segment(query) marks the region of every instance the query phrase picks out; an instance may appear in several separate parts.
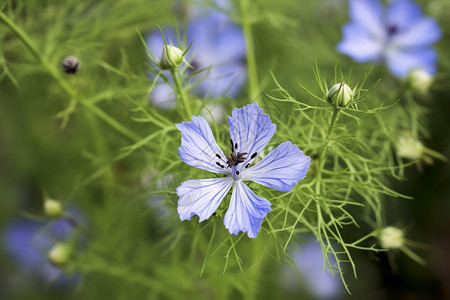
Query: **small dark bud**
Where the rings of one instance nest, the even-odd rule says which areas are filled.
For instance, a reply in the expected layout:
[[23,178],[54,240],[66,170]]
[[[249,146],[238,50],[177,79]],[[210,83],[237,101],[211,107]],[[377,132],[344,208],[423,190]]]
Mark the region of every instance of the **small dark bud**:
[[69,56],[63,59],[62,65],[63,71],[68,74],[76,74],[80,69],[80,62],[78,58],[74,56]]

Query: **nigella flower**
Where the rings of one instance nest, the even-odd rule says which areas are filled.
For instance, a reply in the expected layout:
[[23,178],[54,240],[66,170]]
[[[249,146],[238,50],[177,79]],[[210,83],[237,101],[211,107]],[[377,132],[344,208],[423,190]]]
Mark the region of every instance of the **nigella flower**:
[[[191,20],[188,25],[186,35],[188,45],[193,40],[192,48],[187,52],[185,58],[194,69],[189,68],[188,72],[195,72],[203,69],[207,69],[198,74],[191,80],[192,88],[192,93],[200,97],[216,98],[222,96],[234,98],[238,95],[247,79],[247,75],[245,63],[245,41],[241,28],[236,24],[230,21],[223,12],[211,12]],[[171,87],[166,83],[162,83],[155,86],[150,95],[150,99],[152,103],[162,108],[169,108],[176,105],[175,96]],[[152,53],[159,55],[163,48],[164,43],[159,30],[151,32],[145,41]],[[163,29],[167,43],[179,47],[175,30],[168,28]]]
[[343,39],[338,45],[339,52],[348,55],[358,62],[381,61],[386,61],[389,69],[395,76],[403,78],[411,71],[415,69],[421,69],[431,74],[436,73],[436,66],[437,54],[431,45],[441,38],[440,28],[434,19],[422,16],[420,7],[411,0],[392,0],[385,10],[380,0],[350,0],[350,14],[351,22],[343,27]]
[[[60,219],[53,221],[49,224],[46,222],[40,222],[23,218],[18,218],[7,225],[3,234],[3,242],[6,252],[24,273],[34,275],[38,278],[46,282],[54,282],[58,285],[72,284],[76,282],[78,276],[66,276],[64,270],[52,264],[47,257],[49,253],[56,244],[68,241],[75,231],[70,224],[64,219]],[[71,215],[80,216],[79,212],[71,209]]]
[[[296,266],[300,273],[296,272],[290,266],[283,267],[280,279],[287,289],[294,291],[306,291],[317,299],[340,299],[343,291],[342,282],[334,271],[332,275],[328,268],[324,269],[324,257],[320,243],[309,237],[305,244],[301,245],[300,243],[296,244],[292,256]],[[328,260],[333,269],[336,264],[334,257],[328,254]]]
[[231,152],[228,156],[220,149],[215,140],[210,127],[204,118],[192,116],[192,122],[185,122],[176,125],[182,134],[181,145],[179,149],[180,158],[187,164],[213,173],[227,175],[223,177],[208,179],[192,179],[185,181],[177,188],[178,199],[178,212],[181,220],[190,220],[193,215],[199,216],[200,223],[209,218],[216,210],[229,191],[233,187],[229,206],[224,218],[225,227],[236,236],[240,231],[245,232],[251,238],[255,238],[260,229],[262,221],[271,210],[269,201],[256,195],[243,181],[252,181],[283,192],[289,192],[298,181],[304,178],[310,164],[310,157],[306,156],[298,147],[289,141],[281,144],[274,149],[258,163],[252,166],[256,157],[264,148],[275,133],[276,127],[270,120],[270,116],[264,113],[256,102],[239,109],[235,108],[228,119],[230,132]]

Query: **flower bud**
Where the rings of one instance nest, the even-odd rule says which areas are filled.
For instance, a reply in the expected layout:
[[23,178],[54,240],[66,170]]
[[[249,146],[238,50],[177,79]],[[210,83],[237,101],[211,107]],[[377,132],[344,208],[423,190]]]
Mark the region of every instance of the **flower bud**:
[[164,45],[161,57],[160,64],[161,69],[178,69],[181,65],[183,62],[183,52],[178,48],[174,46],[170,45]]
[[422,143],[414,137],[405,135],[401,135],[398,139],[397,146],[397,155],[400,157],[415,160],[422,158],[424,149],[424,147]]
[[50,262],[56,266],[61,267],[63,266],[69,261],[72,251],[71,247],[69,245],[62,243],[56,243],[48,253],[48,258]]
[[68,74],[76,74],[80,69],[81,68],[79,59],[77,57],[73,56],[69,56],[63,59],[62,65],[63,71]]
[[327,100],[332,104],[338,108],[342,108],[346,107],[351,100],[353,96],[353,92],[349,86],[347,84],[343,83],[338,83],[336,84],[330,88],[327,94]]
[[382,247],[388,249],[400,248],[404,243],[404,234],[402,230],[398,228],[391,226],[389,226],[382,229],[379,234],[379,240]]
[[59,218],[63,216],[63,211],[62,204],[58,201],[48,198],[44,200],[44,211],[46,216],[51,219],[55,219]]
[[433,76],[424,70],[420,69],[414,69],[414,70],[410,72],[407,78],[407,82],[413,91],[414,91],[421,94],[425,94],[428,92],[431,85],[433,81]]

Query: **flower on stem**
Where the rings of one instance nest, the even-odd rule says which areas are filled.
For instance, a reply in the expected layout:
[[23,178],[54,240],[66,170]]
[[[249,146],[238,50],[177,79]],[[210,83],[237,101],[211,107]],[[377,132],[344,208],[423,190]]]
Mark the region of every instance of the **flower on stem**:
[[[188,75],[196,75],[187,83],[192,85],[191,92],[195,95],[201,97],[207,97],[211,99],[221,97],[236,97],[241,90],[246,81],[247,77],[245,62],[245,41],[241,28],[229,20],[224,13],[210,12],[208,14],[199,16],[191,20],[186,30],[186,38],[188,42],[193,41],[191,49],[186,53],[185,58],[192,67],[185,70]],[[150,101],[155,105],[164,109],[176,106],[175,95],[168,82],[159,82],[150,93]],[[158,29],[149,34],[145,40],[151,53],[159,53],[164,46],[164,42]],[[164,28],[164,33],[167,43],[179,46],[176,31],[171,28]],[[200,70],[204,71],[195,74]]]
[[[18,218],[9,223],[6,227],[3,233],[3,243],[6,253],[17,265],[22,272],[30,274],[46,282],[54,282],[58,285],[74,284],[77,280],[77,276],[67,275],[61,267],[64,261],[62,249],[55,246],[59,244],[69,247],[71,243],[71,239],[76,233],[76,229],[70,221],[64,218],[57,218],[50,222],[41,222],[22,218]],[[65,213],[73,219],[82,220],[84,219],[80,211],[70,206]]]
[[385,10],[381,1],[377,0],[350,0],[350,14],[351,22],[343,27],[343,39],[338,45],[338,51],[351,57],[358,62],[381,61],[386,61],[389,69],[395,76],[402,78],[406,76],[414,69],[421,69],[431,74],[436,73],[436,64],[437,54],[431,45],[440,39],[441,31],[436,21],[428,17],[423,17],[419,6],[411,0],[392,0]]
[[176,126],[182,133],[181,145],[179,149],[180,158],[187,164],[213,173],[226,175],[226,177],[207,179],[192,179],[185,181],[177,188],[178,199],[178,212],[181,220],[190,220],[193,215],[198,215],[201,222],[209,218],[216,210],[229,191],[233,187],[229,207],[224,218],[225,227],[234,235],[245,231],[250,238],[255,238],[260,229],[262,221],[271,210],[269,201],[256,195],[244,182],[249,180],[280,191],[289,192],[300,180],[304,178],[310,165],[310,157],[306,156],[298,147],[289,141],[282,143],[255,165],[251,166],[257,156],[264,148],[275,133],[276,125],[271,123],[269,115],[263,113],[261,109],[256,102],[239,109],[235,108],[228,119],[230,132],[231,152],[229,156],[225,155],[216,143],[210,127],[204,118],[192,116],[192,122],[184,122]]

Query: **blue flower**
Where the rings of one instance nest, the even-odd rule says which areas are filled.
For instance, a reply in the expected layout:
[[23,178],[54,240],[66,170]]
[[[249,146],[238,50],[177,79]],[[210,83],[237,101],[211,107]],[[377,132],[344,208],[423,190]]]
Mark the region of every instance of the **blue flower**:
[[331,266],[331,270],[324,266],[325,260],[320,243],[312,238],[308,238],[305,244],[297,243],[292,254],[295,264],[300,272],[300,279],[298,276],[299,274],[289,266],[282,269],[283,273],[281,273],[280,279],[285,287],[295,292],[300,291],[306,291],[316,299],[337,299],[341,298],[343,290],[343,285],[338,275],[337,277],[335,272],[336,264],[335,257],[329,254],[327,258]]
[[[222,96],[234,98],[238,95],[247,79],[247,75],[245,59],[245,41],[241,28],[237,25],[230,21],[226,15],[220,12],[212,12],[206,15],[202,15],[195,19],[191,20],[188,26],[186,34],[188,44],[193,41],[192,47],[188,52],[185,57],[195,69],[187,69],[191,72],[211,68],[196,75],[190,83],[194,83],[192,87],[192,93],[200,97],[216,98]],[[175,106],[175,95],[167,83],[162,83],[155,86],[150,95],[151,102],[156,105],[162,108],[169,108]],[[147,36],[146,42],[151,52],[158,56],[162,53],[164,43],[160,31],[154,31]],[[171,28],[167,28],[163,30],[167,43],[178,47],[176,31]]]
[[[65,285],[77,282],[77,276],[67,277],[64,271],[50,263],[47,257],[48,253],[56,243],[67,241],[75,231],[70,224],[64,219],[60,219],[50,222],[40,222],[22,218],[18,218],[7,225],[3,235],[3,242],[6,252],[17,264],[23,272],[34,275],[46,282],[54,282],[58,285]],[[78,216],[78,212],[72,209],[71,214]]]
[[434,19],[422,16],[420,7],[411,0],[391,0],[386,10],[379,0],[350,0],[350,14],[351,22],[343,27],[343,39],[338,45],[338,51],[351,57],[358,62],[381,61],[386,61],[389,69],[395,76],[402,78],[414,69],[421,69],[431,74],[436,73],[436,66],[437,54],[431,45],[440,39],[441,33],[439,26]]
[[255,165],[251,166],[255,159],[259,155],[275,133],[276,125],[271,123],[270,116],[264,113],[257,103],[253,103],[242,108],[233,110],[232,116],[228,118],[232,151],[229,156],[225,155],[216,143],[210,127],[204,118],[192,116],[192,122],[184,122],[175,126],[181,131],[182,137],[179,152],[180,158],[187,164],[213,173],[226,175],[226,177],[207,179],[192,179],[185,181],[177,188],[178,199],[178,212],[181,220],[190,220],[193,215],[199,216],[200,223],[209,218],[219,206],[229,191],[233,186],[229,207],[224,218],[225,227],[236,236],[240,231],[245,232],[251,238],[255,238],[260,229],[262,221],[271,210],[269,201],[256,195],[244,182],[249,180],[280,191],[288,192],[305,176],[310,164],[310,157],[306,156],[297,146],[288,141],[279,145]]

